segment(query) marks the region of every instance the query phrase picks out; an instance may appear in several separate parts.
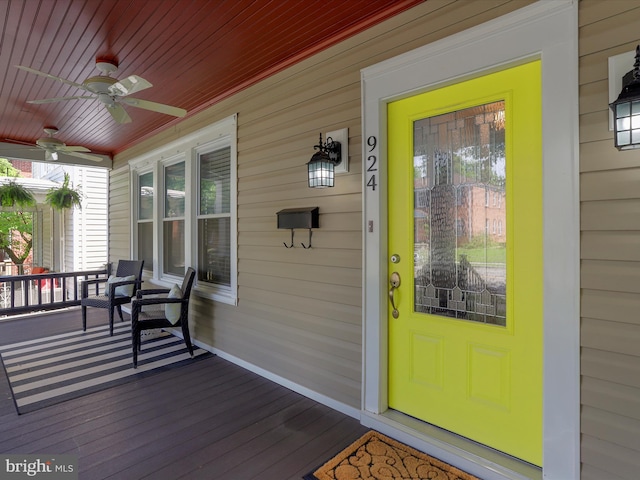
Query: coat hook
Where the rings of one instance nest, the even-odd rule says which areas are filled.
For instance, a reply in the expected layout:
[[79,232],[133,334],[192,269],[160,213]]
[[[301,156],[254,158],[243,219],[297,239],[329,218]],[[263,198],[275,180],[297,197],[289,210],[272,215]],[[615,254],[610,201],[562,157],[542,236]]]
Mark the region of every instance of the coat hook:
[[294,246],[294,229],[291,229],[291,244],[289,245],[288,246],[286,242],[283,242],[284,246],[287,248],[293,248]]
[[313,229],[309,228],[309,243],[306,247],[304,243],[301,243],[302,247],[306,249],[308,249],[312,247],[311,240],[312,234],[312,230]]

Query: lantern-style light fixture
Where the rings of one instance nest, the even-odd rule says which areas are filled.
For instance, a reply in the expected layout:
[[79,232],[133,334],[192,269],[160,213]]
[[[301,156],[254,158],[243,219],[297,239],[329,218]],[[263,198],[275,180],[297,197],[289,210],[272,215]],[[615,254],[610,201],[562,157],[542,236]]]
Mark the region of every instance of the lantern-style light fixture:
[[614,140],[617,150],[626,150],[640,148],[640,44],[636,49],[634,68],[623,76],[623,85],[622,90],[617,99],[609,105],[613,113]]
[[334,187],[335,167],[340,164],[342,160],[341,155],[341,146],[340,142],[334,141],[331,137],[327,137],[326,144],[322,140],[322,133],[320,133],[319,140],[319,144],[314,146],[314,149],[318,150],[307,164],[308,170],[308,186],[312,188]]

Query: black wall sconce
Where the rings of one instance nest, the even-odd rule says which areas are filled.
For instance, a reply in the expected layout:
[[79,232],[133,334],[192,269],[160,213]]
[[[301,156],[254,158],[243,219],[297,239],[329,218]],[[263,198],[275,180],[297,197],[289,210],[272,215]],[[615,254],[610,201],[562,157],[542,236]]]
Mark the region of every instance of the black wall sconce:
[[344,129],[334,132],[327,133],[326,138],[326,143],[323,143],[321,132],[319,136],[319,144],[314,146],[317,151],[307,164],[308,174],[308,187],[315,188],[333,187],[335,183],[335,174],[339,172],[348,172],[348,154],[347,150],[348,136],[348,130]]
[[626,150],[640,148],[640,44],[636,49],[634,68],[624,75],[622,83],[622,90],[616,100],[608,105],[613,113],[613,119],[614,139],[615,147],[619,150]]

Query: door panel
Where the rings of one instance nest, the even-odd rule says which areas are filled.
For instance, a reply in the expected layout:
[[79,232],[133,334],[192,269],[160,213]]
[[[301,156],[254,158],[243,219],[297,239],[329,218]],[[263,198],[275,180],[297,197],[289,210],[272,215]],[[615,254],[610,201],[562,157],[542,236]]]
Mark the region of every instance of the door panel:
[[540,64],[539,60],[390,103],[388,107],[389,169],[389,256],[389,273],[397,272],[401,283],[390,290],[389,315],[389,403],[390,407],[535,464],[542,465],[542,237],[541,105]]

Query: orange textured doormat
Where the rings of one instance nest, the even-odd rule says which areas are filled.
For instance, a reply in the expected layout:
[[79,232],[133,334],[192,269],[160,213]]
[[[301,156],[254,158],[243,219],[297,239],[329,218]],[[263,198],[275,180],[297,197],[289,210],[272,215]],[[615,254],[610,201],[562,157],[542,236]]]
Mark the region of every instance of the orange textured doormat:
[[303,480],[476,480],[480,479],[419,451],[374,431],[369,431],[360,438],[312,473],[305,476]]

